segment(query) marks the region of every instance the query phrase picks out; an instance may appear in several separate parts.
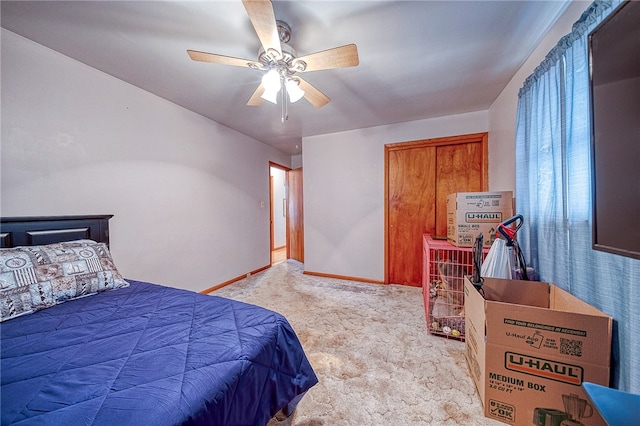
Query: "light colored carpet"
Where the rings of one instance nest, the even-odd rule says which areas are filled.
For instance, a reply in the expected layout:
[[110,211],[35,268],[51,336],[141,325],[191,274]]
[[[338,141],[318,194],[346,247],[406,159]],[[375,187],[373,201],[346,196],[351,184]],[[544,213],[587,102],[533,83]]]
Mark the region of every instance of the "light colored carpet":
[[319,379],[319,383],[307,392],[292,417],[283,421],[272,420],[269,425],[297,425],[301,426],[342,425],[503,425],[483,416],[480,402],[468,372],[464,356],[464,343],[427,333],[421,288],[407,286],[370,284],[304,275],[301,263],[290,260],[216,291],[211,294],[262,306],[284,314],[294,328]]

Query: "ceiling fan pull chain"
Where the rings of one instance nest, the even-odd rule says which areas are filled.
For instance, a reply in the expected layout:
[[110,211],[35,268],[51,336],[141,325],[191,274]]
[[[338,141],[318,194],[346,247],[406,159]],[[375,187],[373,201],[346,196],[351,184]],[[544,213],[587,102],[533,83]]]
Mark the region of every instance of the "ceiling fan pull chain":
[[286,119],[287,121],[288,119],[288,111],[287,100],[284,75],[281,75],[281,91],[280,89],[282,103],[281,101],[281,123],[284,123]]

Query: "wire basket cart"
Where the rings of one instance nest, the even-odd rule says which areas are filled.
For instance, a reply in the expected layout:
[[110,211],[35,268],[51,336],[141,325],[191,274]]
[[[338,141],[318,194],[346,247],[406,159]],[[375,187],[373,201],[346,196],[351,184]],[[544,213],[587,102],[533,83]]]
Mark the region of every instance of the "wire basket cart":
[[[473,274],[473,247],[458,247],[445,240],[435,240],[428,234],[423,235],[423,276],[422,283],[426,322],[429,333],[455,339],[464,340],[465,332],[464,297],[464,276]],[[481,249],[483,261],[489,251],[489,247]]]

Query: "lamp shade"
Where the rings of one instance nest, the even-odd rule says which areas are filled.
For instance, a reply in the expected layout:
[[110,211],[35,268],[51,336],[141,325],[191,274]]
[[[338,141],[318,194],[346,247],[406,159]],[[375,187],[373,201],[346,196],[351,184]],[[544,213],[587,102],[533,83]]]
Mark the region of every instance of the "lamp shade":
[[281,87],[280,76],[277,70],[271,68],[262,78],[262,83],[265,88],[265,91],[274,91],[277,93]]
[[305,93],[299,86],[298,82],[296,80],[289,78],[286,82],[286,89],[289,96],[290,102],[295,103],[303,97]]
[[266,90],[265,90],[261,96],[261,98],[265,100],[274,104],[277,104],[277,98],[279,90],[272,91]]
[[280,74],[274,69],[270,69],[262,78],[262,84],[265,90],[261,97],[265,100],[275,104],[277,104],[277,95],[281,88]]

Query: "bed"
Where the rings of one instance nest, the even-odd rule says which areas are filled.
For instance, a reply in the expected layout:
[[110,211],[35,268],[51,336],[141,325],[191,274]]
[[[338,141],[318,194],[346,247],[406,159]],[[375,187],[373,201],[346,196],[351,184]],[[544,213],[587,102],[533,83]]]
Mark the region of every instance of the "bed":
[[0,229],[0,243],[3,248],[0,266],[1,340],[1,362],[0,417],[2,425],[61,424],[90,425],[264,425],[278,412],[289,415],[308,389],[317,383],[317,378],[292,327],[281,314],[255,306],[218,297],[122,278],[114,265],[108,249],[109,231],[108,216],[86,216],[3,218]]

